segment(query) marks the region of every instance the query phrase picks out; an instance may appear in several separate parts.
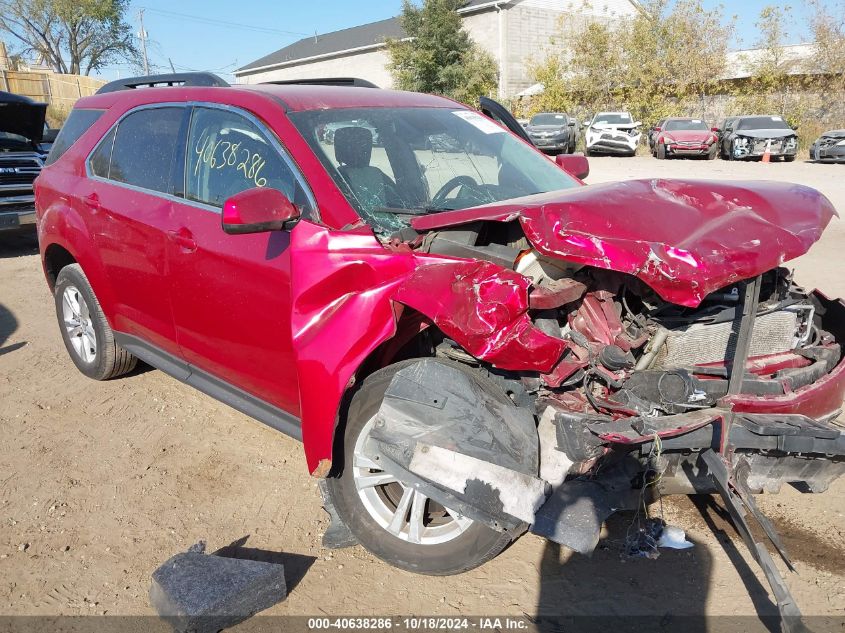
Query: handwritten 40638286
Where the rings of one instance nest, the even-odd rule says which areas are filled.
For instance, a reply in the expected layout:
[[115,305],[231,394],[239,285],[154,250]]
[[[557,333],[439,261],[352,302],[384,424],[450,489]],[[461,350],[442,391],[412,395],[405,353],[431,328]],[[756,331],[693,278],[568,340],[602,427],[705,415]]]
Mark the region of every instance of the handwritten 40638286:
[[258,188],[267,185],[267,179],[260,174],[266,163],[265,159],[258,153],[243,147],[241,142],[232,142],[224,140],[215,140],[205,131],[198,141],[194,149],[196,160],[193,171],[195,176],[199,173],[200,165],[205,163],[210,169],[238,171],[245,179],[252,181]]

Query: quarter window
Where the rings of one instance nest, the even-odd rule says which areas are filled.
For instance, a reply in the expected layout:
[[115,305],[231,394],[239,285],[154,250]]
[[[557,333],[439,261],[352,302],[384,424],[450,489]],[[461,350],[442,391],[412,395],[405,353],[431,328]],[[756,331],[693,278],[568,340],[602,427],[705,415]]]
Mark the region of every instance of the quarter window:
[[89,162],[91,173],[96,176],[108,179],[113,144],[115,135],[115,129],[113,128],[100,143],[91,155]]
[[52,146],[46,162],[49,165],[55,162],[98,120],[103,113],[101,110],[74,109],[65,122],[57,136]]
[[185,195],[187,199],[219,207],[231,196],[245,190],[258,187],[271,187],[283,192],[294,204],[304,211],[311,211],[311,206],[307,194],[297,178],[289,162],[259,127],[238,113],[222,109],[198,107],[194,111],[188,136],[185,175]]
[[177,150],[179,135],[184,109],[180,107],[162,107],[139,110],[126,116],[118,125],[114,140],[108,174],[109,179],[151,190],[166,193],[170,192],[171,171]]

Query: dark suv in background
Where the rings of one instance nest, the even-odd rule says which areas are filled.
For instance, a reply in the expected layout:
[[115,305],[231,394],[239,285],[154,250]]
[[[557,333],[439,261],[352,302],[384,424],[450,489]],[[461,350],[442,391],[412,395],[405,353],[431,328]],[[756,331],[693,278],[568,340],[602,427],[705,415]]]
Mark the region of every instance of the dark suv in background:
[[531,118],[526,128],[531,141],[542,151],[552,153],[571,153],[575,151],[578,135],[578,120],[564,113],[538,113]]

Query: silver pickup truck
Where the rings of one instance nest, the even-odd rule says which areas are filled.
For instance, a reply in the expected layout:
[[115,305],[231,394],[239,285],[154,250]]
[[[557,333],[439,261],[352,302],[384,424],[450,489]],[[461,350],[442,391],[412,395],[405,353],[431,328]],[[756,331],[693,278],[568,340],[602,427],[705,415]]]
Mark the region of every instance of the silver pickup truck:
[[55,131],[45,128],[46,104],[36,102],[26,97],[6,92],[0,92],[0,231],[35,229],[35,219],[33,183],[44,165]]

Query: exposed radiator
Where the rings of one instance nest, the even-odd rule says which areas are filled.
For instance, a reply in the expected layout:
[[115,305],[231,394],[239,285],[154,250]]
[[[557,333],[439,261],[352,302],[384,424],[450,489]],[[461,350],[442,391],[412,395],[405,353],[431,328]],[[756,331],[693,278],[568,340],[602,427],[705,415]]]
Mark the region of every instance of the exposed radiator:
[[[722,361],[732,358],[736,345],[736,335],[739,325],[739,321],[714,324],[694,324],[686,327],[671,330],[665,344],[656,357],[653,366],[659,368],[667,368]],[[779,310],[756,318],[749,351],[750,357],[782,352],[794,349],[798,341],[799,321],[803,319],[803,312],[792,310]]]

